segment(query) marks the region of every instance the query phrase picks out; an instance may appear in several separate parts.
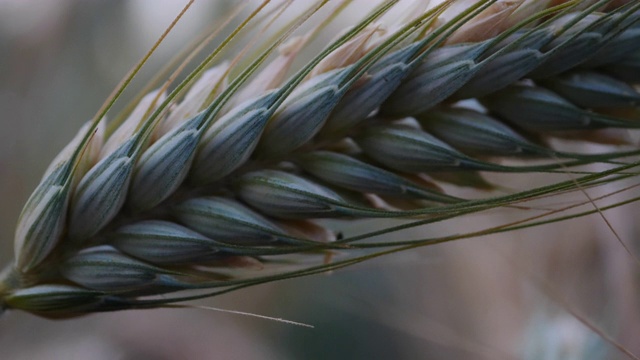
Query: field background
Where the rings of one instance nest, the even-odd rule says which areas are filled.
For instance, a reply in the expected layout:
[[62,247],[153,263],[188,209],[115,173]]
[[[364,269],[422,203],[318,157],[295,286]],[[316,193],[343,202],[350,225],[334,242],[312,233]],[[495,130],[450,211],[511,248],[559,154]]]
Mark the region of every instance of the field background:
[[[627,254],[600,217],[594,216],[541,228],[450,243],[394,255],[328,274],[255,287],[201,302],[207,305],[299,321],[316,327],[310,329],[264,320],[202,310],[157,310],[101,314],[57,322],[11,311],[0,319],[0,356],[5,359],[322,359],[612,359],[621,355],[568,312],[577,312],[631,350],[640,353],[640,325],[638,289],[638,264]],[[92,117],[118,81],[147,50],[179,10],[184,1],[164,0],[99,1],[69,0],[0,0],[0,240],[0,264],[7,264],[12,257],[13,231],[21,208],[49,162],[85,121]],[[148,79],[182,45],[231,8],[232,1],[198,1],[141,75],[140,80]],[[491,226],[517,218],[513,211],[498,211],[488,216],[475,216],[402,234],[403,238],[434,236]],[[632,205],[607,213],[607,217],[622,239],[637,254],[637,206]],[[543,175],[510,176],[507,185],[513,189],[525,189],[551,180]],[[337,227],[348,232],[381,225],[366,223],[360,228],[337,222]],[[335,29],[349,26],[349,17],[341,17]],[[556,201],[585,200],[582,194]],[[459,195],[476,196],[480,194],[454,189]],[[362,14],[357,5],[349,13]],[[140,89],[141,80],[132,89]]]

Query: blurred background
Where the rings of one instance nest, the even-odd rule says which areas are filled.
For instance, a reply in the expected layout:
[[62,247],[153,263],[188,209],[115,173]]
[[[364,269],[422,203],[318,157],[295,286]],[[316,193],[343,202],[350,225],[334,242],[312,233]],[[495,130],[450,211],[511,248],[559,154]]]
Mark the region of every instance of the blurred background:
[[[133,311],[92,315],[76,319],[51,321],[20,312],[9,312],[0,319],[0,356],[4,359],[378,359],[608,359],[625,358],[611,343],[589,329],[584,319],[636,354],[640,354],[640,320],[637,284],[639,265],[623,248],[600,216],[591,217],[527,230],[459,241],[387,256],[332,273],[258,286],[197,303],[312,324],[312,329],[230,314],[194,309]],[[187,1],[167,0],[0,0],[0,245],[0,264],[7,264],[12,257],[13,234],[19,211],[50,161],[85,121],[94,115],[116,84],[149,48]],[[202,0],[196,2],[131,88],[137,91],[177,50],[214,21],[220,21],[233,5],[234,1]],[[428,237],[481,229],[518,219],[514,211],[500,211],[404,232],[402,238]],[[605,213],[612,226],[637,257],[637,204]],[[541,175],[511,175],[496,180],[516,191],[554,180]],[[336,222],[335,227],[350,234],[384,223],[352,225]],[[347,15],[337,20],[335,32],[350,25]],[[362,17],[361,7],[353,6],[348,13]],[[475,193],[454,189],[459,196],[479,196]],[[585,200],[582,193],[561,201]],[[590,192],[594,197],[608,190]]]

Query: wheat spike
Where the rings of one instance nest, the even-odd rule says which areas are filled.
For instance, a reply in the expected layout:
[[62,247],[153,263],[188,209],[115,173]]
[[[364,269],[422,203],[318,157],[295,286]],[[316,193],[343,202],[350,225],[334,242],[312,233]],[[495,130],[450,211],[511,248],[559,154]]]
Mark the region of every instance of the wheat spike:
[[[385,2],[300,68],[292,69],[293,61],[322,27],[300,36],[297,28],[327,2],[316,3],[269,39],[255,38],[269,43],[254,47],[252,40],[234,57],[221,61],[217,55],[244,34],[243,29],[272,27],[281,12],[274,10],[258,20],[262,7],[252,14],[175,90],[159,89],[147,94],[123,120],[106,126],[102,116],[82,130],[75,141],[54,162],[24,208],[15,236],[16,261],[5,272],[0,287],[0,306],[52,317],[79,315],[92,312],[154,307],[224,292],[237,287],[331,270],[367,259],[360,257],[309,266],[304,259],[335,252],[343,253],[401,245],[362,243],[369,235],[343,239],[317,219],[419,218],[426,222],[512,204],[520,200],[596,184],[605,177],[626,170],[630,165],[615,168],[609,173],[585,175],[574,181],[509,196],[473,200],[443,191],[439,184],[448,182],[481,190],[500,185],[487,183],[479,172],[551,172],[590,162],[616,162],[635,153],[577,154],[551,148],[546,140],[553,137],[612,141],[601,132],[638,128],[640,45],[640,5],[632,1],[612,7],[607,0],[586,3],[574,0],[551,8],[548,1],[446,1],[401,23],[386,24],[384,14],[396,4]],[[240,258],[265,268],[263,276],[227,265]],[[503,165],[499,158],[546,159],[543,165]],[[279,270],[277,258],[300,263],[296,271]],[[164,294],[197,289],[203,293],[190,296]],[[457,101],[472,99],[474,108],[465,107]]]

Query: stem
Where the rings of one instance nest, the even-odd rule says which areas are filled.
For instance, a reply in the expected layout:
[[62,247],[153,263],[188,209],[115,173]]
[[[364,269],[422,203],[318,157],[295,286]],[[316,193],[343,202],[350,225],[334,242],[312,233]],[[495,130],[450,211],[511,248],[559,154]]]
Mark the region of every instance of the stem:
[[7,275],[11,272],[10,267],[6,267],[0,274],[0,316],[5,313],[6,305],[4,299],[8,289],[7,280],[9,276]]
[[13,290],[19,288],[22,282],[21,278],[16,271],[12,263],[11,265],[5,267],[0,273],[0,317],[7,308],[4,298]]

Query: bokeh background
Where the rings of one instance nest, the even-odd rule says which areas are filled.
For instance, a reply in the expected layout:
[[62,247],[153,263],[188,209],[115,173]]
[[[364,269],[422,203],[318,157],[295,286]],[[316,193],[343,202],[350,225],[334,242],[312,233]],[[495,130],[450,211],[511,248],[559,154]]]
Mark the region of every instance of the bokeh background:
[[[544,227],[459,241],[388,256],[328,274],[258,286],[201,302],[201,304],[298,321],[315,326],[311,329],[236,315],[193,309],[135,311],[92,315],[77,319],[53,321],[18,312],[5,313],[0,320],[0,357],[7,359],[380,359],[625,359],[606,339],[590,330],[578,317],[594,325],[636,354],[640,353],[640,323],[637,281],[640,266],[623,248],[601,218],[594,216]],[[91,118],[120,79],[145,52],[186,2],[175,0],[0,0],[0,264],[7,264],[12,257],[13,231],[21,208],[49,162],[85,121]],[[231,9],[234,1],[198,0],[131,88],[135,91],[182,46]],[[435,236],[492,226],[519,218],[515,211],[500,211],[402,233],[402,238]],[[633,205],[605,213],[615,230],[637,257],[637,206]],[[510,176],[499,179],[511,189],[523,189],[553,180],[541,175]],[[348,233],[386,225],[372,222],[353,227],[338,222],[335,226]],[[336,22],[336,31],[349,25],[350,19],[347,15]],[[362,0],[346,13],[362,16]],[[583,193],[556,202],[584,200]],[[475,196],[479,194],[454,188],[458,195]]]

